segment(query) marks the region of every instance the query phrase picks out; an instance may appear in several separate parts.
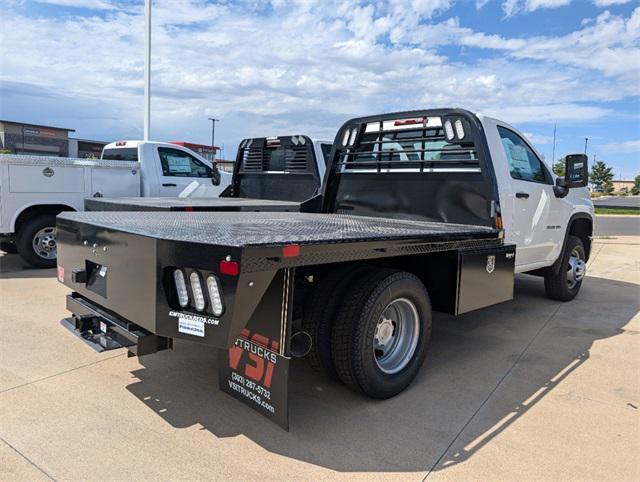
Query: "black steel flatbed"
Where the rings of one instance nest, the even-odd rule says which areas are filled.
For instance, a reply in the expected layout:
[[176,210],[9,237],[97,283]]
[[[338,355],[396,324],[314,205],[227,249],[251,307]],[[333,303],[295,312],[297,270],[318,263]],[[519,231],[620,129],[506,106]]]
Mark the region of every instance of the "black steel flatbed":
[[[193,212],[189,213],[173,212],[68,212],[58,216],[58,227],[64,231],[71,224],[81,223],[89,227],[88,231],[106,230],[142,236],[156,240],[238,250],[242,250],[242,271],[268,271],[281,268],[312,265],[363,259],[368,259],[498,245],[502,244],[502,231],[490,227],[336,214],[252,212],[217,213]],[[282,247],[299,244],[301,250],[296,256],[288,257],[282,256]]]
[[266,210],[279,212],[284,211],[299,211],[301,202],[229,197],[211,198],[143,197],[124,197],[120,198],[85,198],[85,211],[202,211],[259,211]]
[[247,247],[295,244],[416,240],[442,241],[498,238],[500,230],[488,227],[444,223],[334,214],[253,212],[245,213],[163,213],[151,212],[143,214],[132,212],[67,212],[60,215],[59,220],[69,220],[101,227],[159,239],[236,247]]

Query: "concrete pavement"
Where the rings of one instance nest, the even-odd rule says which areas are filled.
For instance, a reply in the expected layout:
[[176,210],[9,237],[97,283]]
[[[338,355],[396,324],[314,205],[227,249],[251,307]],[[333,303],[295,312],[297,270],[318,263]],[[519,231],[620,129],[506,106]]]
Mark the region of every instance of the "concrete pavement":
[[365,399],[309,370],[303,360],[294,361],[290,386],[291,430],[288,434],[217,389],[217,360],[214,351],[196,344],[177,342],[176,349],[141,358],[127,358],[123,350],[97,354],[60,326],[67,289],[56,282],[53,271],[22,270],[16,256],[0,257],[0,478],[5,479],[277,479],[298,480],[347,478],[420,480],[425,479],[563,479],[640,480],[640,315],[640,237],[596,240],[587,279],[578,298],[569,304],[546,300],[540,278],[518,276],[514,301],[454,318],[436,314],[433,339],[427,361],[415,383],[401,395],[383,402]]

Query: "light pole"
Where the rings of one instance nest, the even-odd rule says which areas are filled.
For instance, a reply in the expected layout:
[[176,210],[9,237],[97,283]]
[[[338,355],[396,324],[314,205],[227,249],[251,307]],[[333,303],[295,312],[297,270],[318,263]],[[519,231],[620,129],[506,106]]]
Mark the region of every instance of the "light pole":
[[587,152],[587,147],[589,138],[587,137],[585,137],[585,142],[584,153],[586,156]]
[[151,71],[150,63],[151,59],[151,0],[145,0],[145,59],[144,82],[144,140],[146,141],[150,140],[150,93]]
[[213,122],[212,123],[212,136],[211,140],[212,154],[212,161],[215,162],[215,158],[216,154],[214,139],[215,141],[215,123],[220,121],[219,119],[211,118],[208,119]]

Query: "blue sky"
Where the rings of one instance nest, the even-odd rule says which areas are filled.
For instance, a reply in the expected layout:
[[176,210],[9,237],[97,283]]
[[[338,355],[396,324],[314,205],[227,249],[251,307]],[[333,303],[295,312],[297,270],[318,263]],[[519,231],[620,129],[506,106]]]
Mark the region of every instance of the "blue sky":
[[[233,158],[238,141],[244,137],[297,133],[332,139],[337,128],[350,117],[388,111],[451,106],[464,107],[504,119],[524,131],[547,158],[551,158],[553,129],[557,124],[556,157],[584,150],[584,137],[589,137],[589,153],[613,166],[617,178],[631,178],[640,172],[640,1],[623,0],[408,0],[384,1],[298,0],[246,1],[154,0],[153,31],[152,138],[210,143],[210,115],[222,119],[216,127],[216,144],[224,144],[226,158]],[[109,140],[142,136],[143,80],[143,2],[131,0],[0,0],[3,16],[0,32],[0,118],[76,128],[76,137]]]

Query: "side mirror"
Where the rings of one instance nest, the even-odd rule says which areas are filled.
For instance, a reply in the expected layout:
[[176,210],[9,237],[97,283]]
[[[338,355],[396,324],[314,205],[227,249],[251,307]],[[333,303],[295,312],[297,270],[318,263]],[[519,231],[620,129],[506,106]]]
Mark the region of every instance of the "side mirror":
[[212,184],[216,186],[219,186],[221,182],[221,176],[219,171],[216,165],[214,164],[212,169],[211,180]]
[[564,178],[558,177],[556,180],[555,185],[553,189],[555,196],[559,198],[563,198],[567,196],[569,192],[569,188],[567,187],[566,182]]
[[573,154],[565,156],[565,172],[564,183],[566,188],[586,187],[588,183],[588,157],[584,154]]

